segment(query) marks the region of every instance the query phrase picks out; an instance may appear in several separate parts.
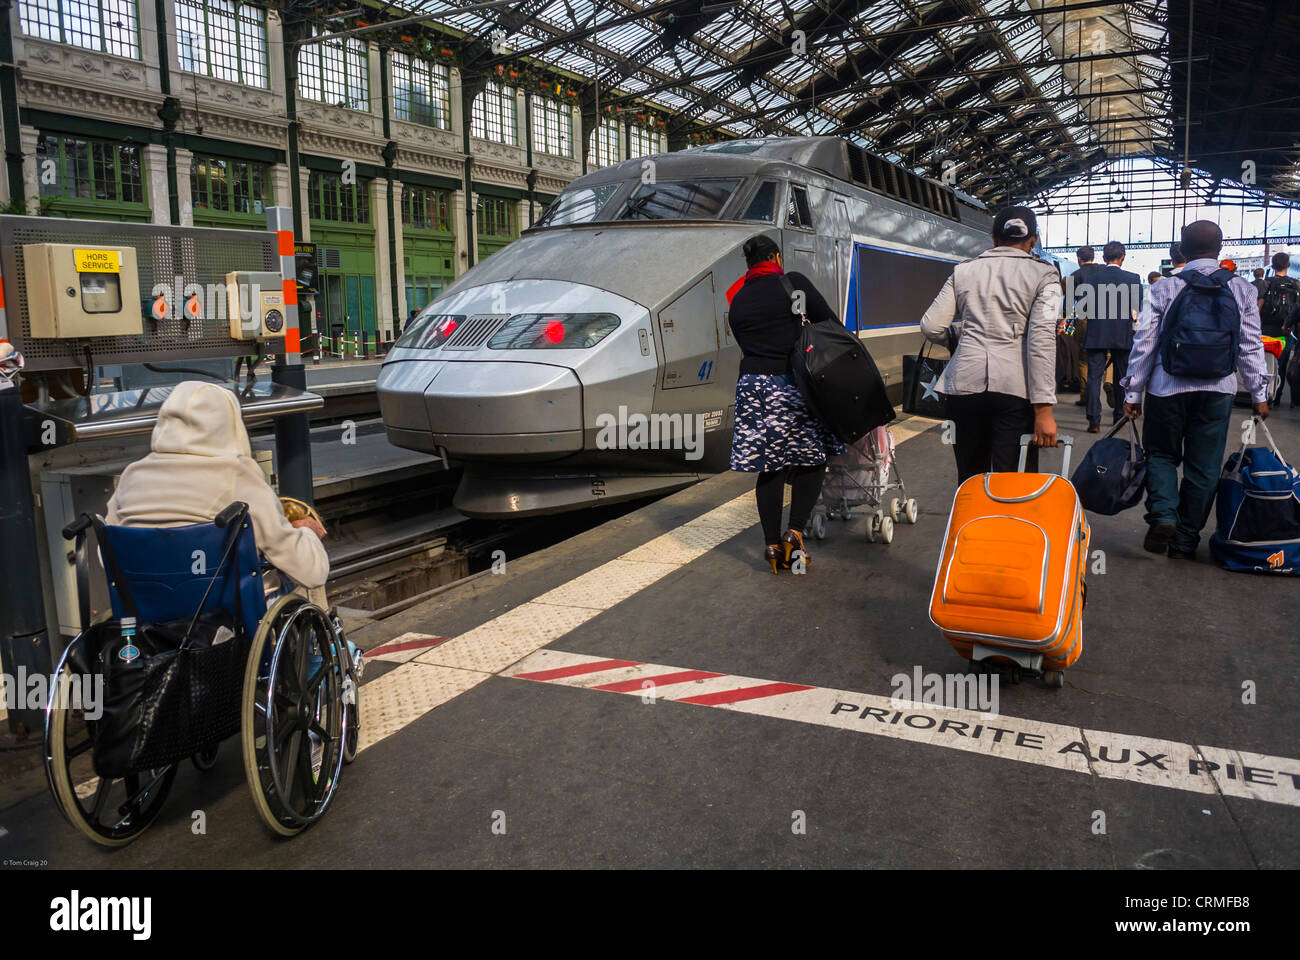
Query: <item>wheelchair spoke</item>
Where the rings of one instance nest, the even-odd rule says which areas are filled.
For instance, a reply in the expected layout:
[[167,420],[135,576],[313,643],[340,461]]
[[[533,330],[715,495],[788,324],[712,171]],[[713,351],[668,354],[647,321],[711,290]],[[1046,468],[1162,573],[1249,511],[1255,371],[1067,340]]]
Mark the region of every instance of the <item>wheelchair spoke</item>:
[[286,740],[294,733],[297,728],[293,723],[287,721],[287,718],[281,718],[287,722],[281,723],[279,729],[275,731],[273,740],[275,748],[278,750],[282,749]]
[[327,674],[324,661],[318,665],[315,673],[307,684],[304,690],[304,696],[309,697],[315,696]]
[[90,817],[92,823],[100,823],[104,812],[107,807],[111,790],[111,780],[101,777],[95,792]]
[[300,751],[298,764],[294,772],[295,779],[303,791],[304,799],[310,806],[302,812],[311,813],[316,801],[316,776],[313,766],[311,744],[307,741],[305,750]]
[[294,727],[292,736],[287,747],[281,755],[283,762],[281,766],[281,770],[285,780],[283,787],[285,801],[292,807],[295,786],[298,786],[296,774],[302,752],[303,738],[300,731]]

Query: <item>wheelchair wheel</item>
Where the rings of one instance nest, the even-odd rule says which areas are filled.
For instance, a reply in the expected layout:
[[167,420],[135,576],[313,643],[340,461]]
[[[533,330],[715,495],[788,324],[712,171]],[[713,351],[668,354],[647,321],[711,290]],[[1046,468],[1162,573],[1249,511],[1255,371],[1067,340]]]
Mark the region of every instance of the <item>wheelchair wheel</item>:
[[[115,779],[100,778],[94,771],[92,761],[97,721],[87,719],[83,709],[52,695],[46,707],[44,738],[44,754],[47,779],[59,809],[70,824],[94,842],[111,847],[124,846],[144,832],[158,816],[176,774],[176,765],[138,773]],[[55,676],[72,678],[68,661],[71,643],[60,660]],[[82,643],[80,635],[73,643]]]
[[256,809],[267,826],[278,835],[293,836],[323,816],[336,791],[344,755],[343,665],[333,627],[324,611],[299,596],[289,595],[279,599],[262,619],[250,650],[245,677],[241,736],[246,774]]

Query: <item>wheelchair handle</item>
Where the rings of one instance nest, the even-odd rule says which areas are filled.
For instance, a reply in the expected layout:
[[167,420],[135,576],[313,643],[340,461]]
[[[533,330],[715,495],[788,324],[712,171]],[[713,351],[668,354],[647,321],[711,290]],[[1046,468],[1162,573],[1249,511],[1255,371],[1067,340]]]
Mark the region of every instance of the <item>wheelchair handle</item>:
[[83,513],[71,523],[64,527],[62,531],[63,538],[67,540],[72,540],[93,524],[93,519],[88,513]]
[[248,510],[248,504],[242,501],[235,501],[222,510],[214,519],[216,526],[220,528],[224,528],[232,521],[242,517]]

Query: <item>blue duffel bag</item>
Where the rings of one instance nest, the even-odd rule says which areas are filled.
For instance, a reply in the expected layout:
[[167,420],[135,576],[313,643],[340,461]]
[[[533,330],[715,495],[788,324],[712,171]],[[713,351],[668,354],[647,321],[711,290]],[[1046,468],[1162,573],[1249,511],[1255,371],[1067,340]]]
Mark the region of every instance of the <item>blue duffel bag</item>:
[[1229,457],[1221,474],[1216,504],[1216,529],[1209,541],[1211,556],[1224,568],[1232,571],[1300,575],[1300,473],[1283,458],[1262,420],[1254,418],[1255,425],[1263,431],[1269,446],[1247,446],[1243,440],[1243,448]]
[[[1136,505],[1142,497],[1147,467],[1145,453],[1140,445],[1136,427],[1132,419],[1125,418],[1117,422],[1111,430],[1091,446],[1071,478],[1081,503],[1086,510],[1103,515],[1113,515]],[[1134,438],[1130,441],[1114,436],[1127,422]]]

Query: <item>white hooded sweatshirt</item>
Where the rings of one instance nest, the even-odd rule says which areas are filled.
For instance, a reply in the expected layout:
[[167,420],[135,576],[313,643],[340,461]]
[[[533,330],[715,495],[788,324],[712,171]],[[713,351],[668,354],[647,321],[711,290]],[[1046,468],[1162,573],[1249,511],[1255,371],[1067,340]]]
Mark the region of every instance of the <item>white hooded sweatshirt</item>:
[[325,547],[311,530],[293,527],[284,516],[278,498],[251,455],[250,444],[234,393],[214,383],[186,380],[176,386],[161,407],[151,440],[151,453],[126,469],[108,506],[107,522],[116,526],[174,526],[209,521],[236,499],[248,503],[258,549],[273,566],[307,588],[324,586],[330,567]]

